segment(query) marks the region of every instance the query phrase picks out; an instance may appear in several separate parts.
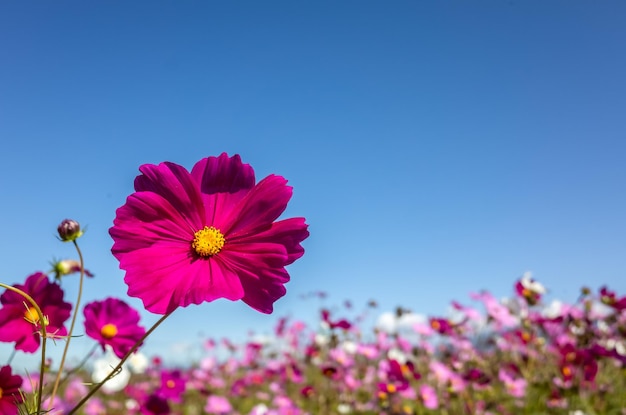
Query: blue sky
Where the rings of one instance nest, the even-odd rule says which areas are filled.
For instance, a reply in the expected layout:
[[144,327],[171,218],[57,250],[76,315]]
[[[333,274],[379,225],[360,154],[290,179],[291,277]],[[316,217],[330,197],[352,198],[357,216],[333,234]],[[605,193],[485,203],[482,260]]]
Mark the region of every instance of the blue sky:
[[[117,207],[123,204],[141,164],[173,161],[190,169],[198,159],[223,152],[237,153],[255,168],[258,179],[274,172],[287,177],[295,192],[285,216],[305,216],[311,228],[305,256],[290,268],[292,279],[272,316],[259,315],[242,304],[222,301],[179,310],[149,339],[145,352],[176,356],[185,346],[207,336],[241,338],[251,329],[268,334],[277,317],[285,314],[311,321],[321,304],[300,299],[302,294],[319,290],[328,292],[327,306],[349,299],[360,309],[370,298],[378,301],[381,312],[401,305],[425,314],[443,314],[452,299],[469,302],[468,292],[487,288],[499,297],[511,294],[514,280],[527,270],[550,289],[550,297],[574,301],[580,287],[606,284],[626,295],[626,162],[626,54],[626,4],[620,1],[506,1],[176,2],[151,1],[61,2],[40,3],[4,2],[0,7],[0,136],[2,140],[0,171],[3,223],[1,282],[18,283],[37,270],[47,270],[50,259],[76,257],[71,246],[55,240],[56,224],[69,216],[89,229],[80,241],[88,267],[97,277],[86,284],[84,302],[111,296],[126,298],[122,272],[110,252],[112,241],[108,234]],[[68,299],[76,296],[76,281],[64,281]],[[87,339],[75,339],[77,356],[89,347]],[[143,313],[146,326],[157,318]],[[8,354],[12,348],[0,345],[0,355]],[[27,362],[30,356],[17,356],[15,362]]]

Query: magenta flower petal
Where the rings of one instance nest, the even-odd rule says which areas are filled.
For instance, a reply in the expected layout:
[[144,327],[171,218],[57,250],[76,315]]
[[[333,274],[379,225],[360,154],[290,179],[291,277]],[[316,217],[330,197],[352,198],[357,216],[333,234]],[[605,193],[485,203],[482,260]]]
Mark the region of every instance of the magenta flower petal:
[[110,233],[116,241],[112,251],[116,258],[120,259],[118,253],[128,252],[138,249],[150,247],[155,244],[165,241],[174,241],[186,246],[193,237],[194,229],[200,227],[203,222],[189,224],[168,202],[159,195],[148,192],[140,192],[129,196],[126,204],[117,210],[117,216],[114,222],[115,226],[111,228]]
[[291,218],[284,220],[274,222],[271,227],[267,230],[248,237],[245,241],[258,243],[261,242],[271,242],[283,245],[287,251],[287,259],[284,266],[292,263],[304,254],[304,250],[300,244],[300,242],[308,237],[309,233],[303,218]]
[[197,162],[191,173],[172,163],[163,163],[157,166],[145,165],[140,168],[141,174],[135,181],[136,192],[128,197],[126,204],[119,208],[110,233],[114,240],[112,251],[126,272],[125,281],[129,287],[128,294],[141,299],[148,311],[165,315],[178,307],[219,299],[242,300],[256,309],[267,313],[271,312],[273,303],[285,293],[284,283],[290,279],[284,267],[300,257],[304,251],[300,244],[308,236],[307,225],[302,217],[273,222],[283,213],[292,194],[292,189],[283,177],[271,175],[255,185],[254,171],[237,156],[229,157],[224,153],[218,157],[210,157]]
[[215,223],[229,235],[231,240],[246,237],[268,229],[286,208],[289,200],[292,194],[292,188],[286,185],[287,181],[283,177],[271,175],[259,182],[242,200],[234,209],[227,211],[220,217],[216,217]]
[[235,155],[229,158],[226,153],[222,153],[219,157],[210,157],[202,160],[195,164],[190,174],[199,186],[200,190],[203,194],[230,193],[235,193],[244,190],[248,190],[254,187],[255,183],[255,175],[252,167],[248,164],[243,164],[239,155]]

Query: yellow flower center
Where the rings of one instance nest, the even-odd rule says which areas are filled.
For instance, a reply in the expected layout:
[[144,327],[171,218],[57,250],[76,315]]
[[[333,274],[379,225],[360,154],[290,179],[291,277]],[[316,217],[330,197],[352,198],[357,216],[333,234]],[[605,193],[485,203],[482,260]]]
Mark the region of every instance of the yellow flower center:
[[564,366],[562,369],[562,372],[564,376],[568,377],[572,375],[572,370],[568,366]]
[[166,385],[168,388],[173,389],[175,386],[176,385],[174,381],[170,379],[171,380],[167,380]]
[[36,324],[39,320],[39,316],[36,309],[33,307],[29,307],[26,312],[25,311],[24,317],[29,323]]
[[0,399],[2,399],[3,394],[3,390],[0,386]]
[[194,239],[192,243],[192,247],[199,256],[206,257],[214,255],[220,252],[226,242],[223,234],[219,230],[212,226],[210,227],[204,226],[206,227],[194,233]]
[[117,335],[118,331],[117,327],[113,324],[109,323],[110,324],[105,324],[101,329],[101,335],[106,339],[111,339]]

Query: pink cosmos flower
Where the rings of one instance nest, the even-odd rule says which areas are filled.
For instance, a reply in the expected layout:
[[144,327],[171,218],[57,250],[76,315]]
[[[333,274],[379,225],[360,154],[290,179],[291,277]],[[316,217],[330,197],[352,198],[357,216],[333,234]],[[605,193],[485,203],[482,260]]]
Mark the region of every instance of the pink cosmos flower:
[[186,382],[179,370],[172,371],[161,371],[161,385],[156,393],[160,398],[169,399],[174,402],[179,403],[182,401],[182,396],[185,391]]
[[13,375],[10,366],[4,366],[0,368],[0,414],[11,415],[18,415],[18,408],[16,403],[22,403],[23,401],[22,396],[19,391],[22,384],[22,378],[18,375]]
[[626,296],[618,298],[615,292],[610,290],[606,286],[602,286],[600,290],[600,298],[601,302],[619,311],[626,309]]
[[344,330],[348,330],[353,326],[350,322],[345,319],[343,319],[332,321],[330,318],[330,311],[326,309],[321,310],[322,321],[327,324],[330,329],[340,328]]
[[505,386],[507,391],[510,396],[520,398],[525,396],[526,392],[527,382],[524,378],[520,377],[515,377],[506,370],[501,368],[498,374],[499,379],[503,382]]
[[427,384],[422,384],[419,389],[419,395],[425,407],[432,410],[437,409],[439,404],[438,399],[437,393],[434,388]]
[[103,301],[95,301],[87,304],[84,309],[86,335],[98,341],[104,351],[106,345],[111,346],[115,355],[120,358],[123,358],[145,333],[145,329],[138,324],[140,319],[139,313],[123,301],[115,298],[108,298]]
[[204,409],[207,413],[212,414],[227,414],[232,412],[232,407],[229,401],[225,397],[214,395],[208,396],[207,403]]
[[235,301],[240,299],[253,308],[264,313],[272,313],[274,302],[286,293],[284,285],[290,279],[285,267],[302,256],[304,251],[300,244],[309,234],[303,217],[275,221],[285,209],[293,191],[282,176],[271,175],[255,184],[255,175],[251,166],[243,163],[238,155],[231,157],[224,153],[217,157],[206,158],[196,163],[191,172],[176,164],[167,162],[156,165],[147,164],[140,167],[141,174],[135,180],[135,191],[118,210],[110,233],[114,240],[112,251],[126,273],[125,280],[129,295],[140,298],[147,310],[159,314],[166,314],[177,308],[223,298]]
[[518,296],[526,300],[529,305],[536,305],[540,300],[542,296],[546,291],[544,286],[535,280],[531,278],[531,274],[527,272],[515,283],[515,290]]
[[[30,353],[36,352],[40,344],[39,327],[40,323],[38,314],[32,306],[28,306],[24,297],[13,291],[8,290],[0,296],[1,309],[0,307],[0,342],[16,342],[15,349]],[[58,284],[50,282],[46,274],[39,272],[28,277],[23,285],[19,284],[13,285],[30,295],[39,306],[45,318],[45,327],[47,336],[58,338],[67,335],[67,330],[62,324],[70,317],[71,309],[71,304],[63,301],[63,292]]]

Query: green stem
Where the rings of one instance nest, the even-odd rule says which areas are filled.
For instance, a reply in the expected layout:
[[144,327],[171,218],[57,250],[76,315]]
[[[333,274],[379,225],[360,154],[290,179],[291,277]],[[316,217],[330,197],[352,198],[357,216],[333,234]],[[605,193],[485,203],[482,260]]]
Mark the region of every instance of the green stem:
[[6,364],[6,365],[10,365],[12,361],[16,354],[17,350],[18,349],[13,349],[9,358]]
[[[58,370],[53,389],[51,394],[50,403],[52,405],[58,389],[66,358],[78,313],[83,290],[84,272],[84,260],[80,249],[75,239],[73,242],[78,254],[80,262],[80,271],[79,286],[76,303],[75,303],[73,316],[61,360]],[[49,410],[53,409],[49,406]]]
[[45,368],[46,344],[47,335],[45,327],[45,317],[39,306],[31,296],[25,292],[15,287],[0,283],[0,287],[6,288],[6,289],[17,293],[25,298],[33,307],[36,310],[40,324],[39,323],[42,339],[42,349],[40,369],[37,402],[36,413],[41,413],[41,407],[43,391],[43,380]]
[[125,362],[139,347],[150,334],[168,317],[173,313],[173,311],[169,313],[162,316],[135,344],[126,354],[121,360],[115,368],[99,383],[95,387],[89,391],[89,393],[70,410],[66,415],[73,415],[81,407],[109,380],[120,370]]

